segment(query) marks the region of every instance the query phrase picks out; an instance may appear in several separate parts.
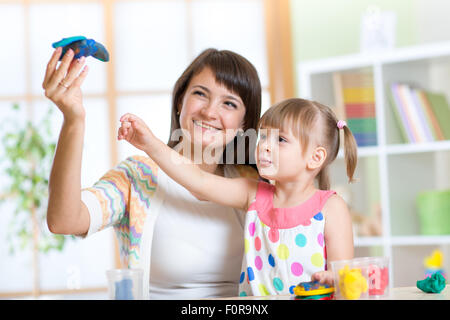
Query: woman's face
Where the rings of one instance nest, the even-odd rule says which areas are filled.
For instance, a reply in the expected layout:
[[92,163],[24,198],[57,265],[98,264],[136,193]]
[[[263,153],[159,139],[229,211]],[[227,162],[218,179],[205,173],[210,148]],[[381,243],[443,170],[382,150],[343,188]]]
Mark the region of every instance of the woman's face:
[[214,75],[210,68],[204,68],[201,72],[192,77],[186,90],[183,98],[180,113],[180,125],[184,132],[183,137],[188,139],[193,146],[201,146],[202,151],[207,147],[215,149],[219,147],[223,147],[228,143],[234,139],[238,129],[242,128],[246,109],[244,104],[239,95],[229,90],[223,85],[217,83]]

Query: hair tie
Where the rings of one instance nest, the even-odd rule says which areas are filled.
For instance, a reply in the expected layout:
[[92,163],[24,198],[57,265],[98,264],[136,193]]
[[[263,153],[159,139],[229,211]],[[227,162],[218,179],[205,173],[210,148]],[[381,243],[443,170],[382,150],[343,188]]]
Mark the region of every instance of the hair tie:
[[339,129],[344,129],[342,128],[348,124],[344,121],[342,119],[341,121],[340,119],[337,123],[338,130]]

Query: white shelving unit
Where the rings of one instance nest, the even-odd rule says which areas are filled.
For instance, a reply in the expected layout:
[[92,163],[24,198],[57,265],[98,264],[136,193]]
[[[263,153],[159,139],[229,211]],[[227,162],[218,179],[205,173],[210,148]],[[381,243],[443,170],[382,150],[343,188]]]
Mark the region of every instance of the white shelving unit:
[[[358,148],[358,164],[356,175],[360,182],[350,186],[354,201],[351,205],[362,213],[372,210],[368,207],[369,199],[376,197],[381,207],[383,234],[378,237],[355,237],[356,254],[360,256],[367,254],[372,255],[370,250],[378,250],[377,254],[391,257],[391,286],[414,286],[416,281],[423,278],[423,258],[438,246],[447,257],[446,266],[448,270],[450,236],[421,236],[415,204],[415,198],[420,191],[431,189],[450,189],[450,141],[409,144],[402,143],[398,126],[385,91],[390,83],[395,81],[415,84],[425,89],[443,92],[450,98],[450,42],[445,42],[399,49],[370,55],[364,54],[357,54],[305,62],[298,65],[298,93],[300,97],[318,101],[332,107],[336,105],[333,88],[333,72],[370,70],[373,75],[376,105],[377,133],[378,146]],[[341,151],[331,170],[332,182],[346,184],[345,167]],[[377,181],[365,181],[376,172]]]

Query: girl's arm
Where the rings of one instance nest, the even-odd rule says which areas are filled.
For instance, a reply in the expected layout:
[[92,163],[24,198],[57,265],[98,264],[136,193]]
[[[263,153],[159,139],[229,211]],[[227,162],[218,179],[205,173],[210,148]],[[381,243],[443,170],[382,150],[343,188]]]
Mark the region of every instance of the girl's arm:
[[354,255],[353,233],[351,216],[347,205],[343,199],[337,195],[333,195],[327,201],[323,209],[323,213],[325,216],[325,224],[324,237],[327,253],[327,271],[315,273],[312,277],[312,280],[316,280],[333,286],[333,278],[330,261],[353,259]]
[[173,179],[193,193],[200,197],[219,204],[245,210],[247,210],[249,203],[253,198],[256,193],[257,181],[245,178],[226,178],[209,173],[202,170],[191,161],[169,147],[154,135],[140,117],[127,113],[120,118],[121,124],[118,134],[118,140],[126,140],[139,149],[143,150],[150,157],[154,160],[163,171]]

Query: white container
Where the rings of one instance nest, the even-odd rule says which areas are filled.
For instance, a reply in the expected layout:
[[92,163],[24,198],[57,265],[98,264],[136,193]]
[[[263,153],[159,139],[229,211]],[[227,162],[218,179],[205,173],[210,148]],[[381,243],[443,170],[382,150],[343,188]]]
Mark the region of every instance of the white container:
[[143,270],[139,269],[115,269],[106,271],[106,275],[108,280],[108,295],[110,300],[143,300],[143,287],[142,283],[143,279]]

